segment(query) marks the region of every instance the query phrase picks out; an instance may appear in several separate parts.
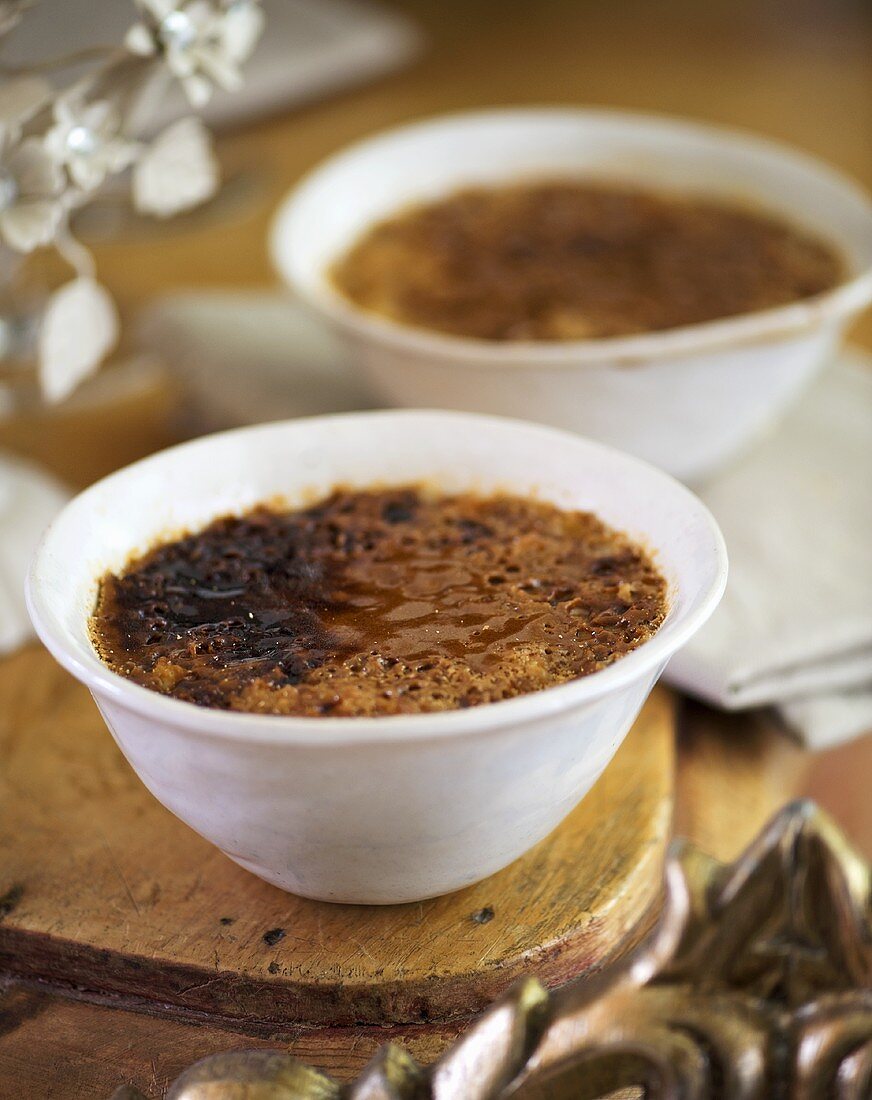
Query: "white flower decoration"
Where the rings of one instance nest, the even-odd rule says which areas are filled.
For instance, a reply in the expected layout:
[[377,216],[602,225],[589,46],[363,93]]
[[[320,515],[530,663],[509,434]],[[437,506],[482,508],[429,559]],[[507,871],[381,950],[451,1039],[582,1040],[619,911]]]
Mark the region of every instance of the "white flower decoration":
[[[96,368],[118,340],[117,310],[107,291],[93,279],[93,257],[69,232],[69,214],[87,202],[106,178],[133,165],[133,196],[138,210],[165,218],[210,198],[218,187],[218,168],[207,129],[194,117],[175,122],[147,146],[127,137],[137,108],[157,71],[165,67],[179,79],[193,104],[204,105],[215,86],[230,90],[241,85],[240,65],[251,55],[264,27],[260,0],[135,0],[141,17],[126,36],[127,51],[91,51],[101,59],[70,87],[46,82],[37,73],[0,80],[0,243],[24,253],[49,243],[75,271],[77,276],[50,296],[41,321],[38,343],[38,375],[46,400],[59,402]],[[0,0],[0,37],[13,28],[35,0]],[[73,55],[46,65],[53,70],[92,59]]]
[[122,171],[134,161],[139,151],[139,146],[123,137],[120,132],[121,119],[117,108],[105,100],[85,104],[79,95],[60,96],[54,103],[55,124],[45,135],[45,148],[56,163],[65,167],[75,185],[85,191],[91,191],[100,186],[108,174]]
[[0,233],[10,247],[21,252],[29,252],[53,239],[65,213],[60,198],[63,185],[63,174],[37,138],[29,138],[16,145],[8,129],[0,125]]
[[133,176],[133,201],[138,211],[160,217],[167,217],[200,204],[214,194],[219,185],[219,169],[213,153],[210,134],[200,120],[194,117],[186,117],[172,124],[155,139],[136,165]]
[[137,0],[146,19],[131,28],[125,40],[128,50],[144,56],[162,54],[170,71],[179,78],[192,105],[201,108],[209,99],[214,85],[231,91],[239,88],[243,82],[239,67],[251,54],[263,29],[263,14],[256,0],[232,0],[230,4],[209,0]]
[[44,313],[39,338],[39,375],[42,391],[48,401],[57,402],[65,398],[89,375],[94,372],[107,353],[113,348],[118,338],[119,326],[116,308],[108,292],[91,277],[81,276],[66,284],[53,294]]

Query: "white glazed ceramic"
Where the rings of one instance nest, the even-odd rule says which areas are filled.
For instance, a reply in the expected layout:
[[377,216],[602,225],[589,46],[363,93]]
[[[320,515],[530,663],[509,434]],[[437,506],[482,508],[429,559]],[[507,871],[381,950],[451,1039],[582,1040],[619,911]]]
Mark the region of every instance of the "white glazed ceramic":
[[[810,157],[760,138],[676,120],[609,111],[543,108],[460,114],[400,128],[364,141],[328,160],[293,191],[280,210],[272,231],[272,253],[278,269],[295,292],[348,339],[355,358],[391,402],[401,405],[449,407],[523,417],[577,431],[641,456],[685,480],[697,480],[715,471],[782,413],[841,340],[847,323],[872,299],[872,202],[857,186]],[[845,253],[850,273],[844,284],[816,299],[730,319],[638,336],[581,341],[497,343],[453,337],[395,323],[354,306],[332,288],[326,274],[333,261],[371,224],[412,203],[441,196],[464,185],[572,175],[604,178],[749,202],[811,229]]]
[[[513,421],[455,413],[417,411],[354,414],[270,424],[207,437],[151,457],[103,480],[73,500],[48,529],[28,577],[28,605],[38,634],[58,660],[89,687],[120,748],[150,791],[168,808],[238,863],[287,891],[331,901],[389,903],[420,899],[468,885],[508,864],[548,834],[584,796],[616,751],[668,658],[703,624],[722,595],[726,569],[722,538],[709,512],[686,488],[642,462],[569,434]],[[108,671],[96,656],[86,629],[100,576],[164,533],[203,525],[219,514],[242,510],[279,493],[294,504],[326,493],[338,483],[358,487],[421,481],[452,491],[508,491],[539,496],[563,507],[590,509],[651,547],[671,587],[669,617],[653,639],[603,671],[572,683],[504,702],[446,713],[381,718],[294,718],[241,714],[205,709],[149,691]]]

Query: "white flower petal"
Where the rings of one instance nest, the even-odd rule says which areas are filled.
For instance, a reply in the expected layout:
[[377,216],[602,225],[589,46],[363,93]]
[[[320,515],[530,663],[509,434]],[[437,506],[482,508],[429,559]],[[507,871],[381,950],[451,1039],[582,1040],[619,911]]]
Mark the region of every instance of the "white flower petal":
[[73,91],[58,96],[53,106],[54,117],[57,122],[68,127],[74,125],[77,117],[77,112],[81,110],[81,92],[78,88]]
[[6,125],[14,128],[30,119],[36,112],[48,102],[52,92],[51,86],[44,80],[35,76],[25,76],[20,78],[5,81],[0,87],[0,119]]
[[199,109],[207,106],[212,94],[212,85],[208,79],[199,75],[191,75],[182,78],[182,84],[189,102],[194,107]]
[[108,352],[114,347],[118,336],[118,318],[115,306],[108,292],[91,277],[79,277],[61,287],[50,299],[43,317],[39,340],[39,379],[47,401],[56,402],[68,396],[85,377],[94,372]]
[[165,51],[165,59],[167,66],[174,75],[181,79],[194,75],[197,71],[198,64],[193,48],[181,48],[174,44],[170,44]]
[[218,29],[224,14],[217,11],[213,0],[189,0],[186,4],[180,5],[185,14],[201,35],[207,34]]
[[67,126],[58,124],[50,128],[43,137],[43,147],[49,158],[59,164],[63,164],[67,151],[67,141],[69,130]]
[[153,35],[143,23],[136,23],[128,31],[124,40],[124,45],[130,52],[140,56],[152,56],[158,51]]
[[139,156],[141,148],[140,143],[117,140],[107,144],[102,154],[108,171],[115,173],[122,171],[131,165]]
[[76,124],[99,133],[114,134],[118,129],[120,122],[118,111],[111,103],[105,100],[98,100],[82,106],[75,119]]
[[26,253],[51,242],[62,220],[63,212],[59,203],[42,200],[24,201],[18,202],[10,208],[0,213],[0,232],[8,245],[17,251]]
[[234,64],[241,64],[251,56],[264,28],[264,14],[259,5],[252,2],[237,3],[230,7],[224,18],[222,45],[226,54]]
[[119,132],[121,121],[117,106],[106,100],[97,100],[86,104],[74,98],[56,105],[56,123],[44,137],[45,152],[59,164],[65,166],[75,185],[85,191],[94,190],[103,182],[107,174],[121,171],[133,161],[138,153],[138,145],[125,139]]
[[210,135],[198,118],[190,117],[179,120],[163,131],[143,154],[133,170],[133,201],[139,211],[161,217],[167,217],[197,205],[215,193],[219,180],[218,166],[213,153]]
[[204,48],[193,52],[200,69],[218,85],[225,90],[232,91],[238,90],[243,84],[242,76],[230,60],[224,57],[217,49]]
[[95,157],[76,157],[69,160],[67,166],[71,178],[76,186],[84,191],[93,191],[103,183],[106,175],[106,169],[103,163]]

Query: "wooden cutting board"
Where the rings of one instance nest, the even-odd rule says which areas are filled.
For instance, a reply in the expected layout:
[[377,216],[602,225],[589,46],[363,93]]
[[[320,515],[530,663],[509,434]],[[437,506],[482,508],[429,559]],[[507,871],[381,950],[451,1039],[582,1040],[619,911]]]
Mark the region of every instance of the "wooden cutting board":
[[25,1077],[39,1096],[107,1095],[125,1077],[148,1091],[153,1074],[168,1079],[202,1054],[253,1043],[292,1048],[332,1072],[353,1073],[389,1037],[399,1038],[423,1057],[431,1057],[520,973],[534,973],[552,985],[597,966],[632,942],[655,906],[670,828],[673,787],[673,707],[669,693],[656,691],[610,767],[580,806],[555,833],[515,864],[481,884],[425,903],[388,907],[332,905],[292,897],[244,872],[161,807],[141,785],[109,736],[88,694],[35,645],[0,664],[0,974],[8,976],[0,1010],[0,1089]]

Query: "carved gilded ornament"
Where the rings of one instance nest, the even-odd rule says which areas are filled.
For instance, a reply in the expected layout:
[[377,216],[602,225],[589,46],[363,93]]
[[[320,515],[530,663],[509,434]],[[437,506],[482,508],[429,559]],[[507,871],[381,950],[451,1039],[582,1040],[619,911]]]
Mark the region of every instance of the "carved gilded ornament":
[[[806,801],[786,806],[734,864],[719,864],[684,842],[674,844],[666,867],[664,906],[655,929],[633,954],[613,966],[548,993],[533,977],[518,981],[432,1066],[422,1067],[396,1045],[385,1045],[356,1081],[344,1085],[284,1054],[248,1051],[215,1055],[189,1068],[171,1087],[167,1100],[535,1100],[591,1100],[630,1088],[630,1095],[673,1100],[868,1100],[872,1095],[872,898],[870,869],[824,813]],[[114,1100],[141,1097],[130,1088],[116,1092]]]

